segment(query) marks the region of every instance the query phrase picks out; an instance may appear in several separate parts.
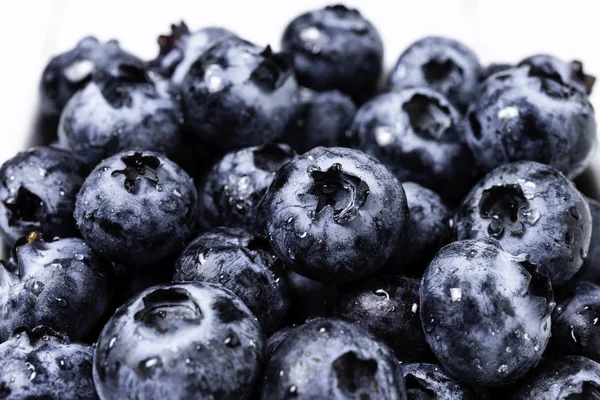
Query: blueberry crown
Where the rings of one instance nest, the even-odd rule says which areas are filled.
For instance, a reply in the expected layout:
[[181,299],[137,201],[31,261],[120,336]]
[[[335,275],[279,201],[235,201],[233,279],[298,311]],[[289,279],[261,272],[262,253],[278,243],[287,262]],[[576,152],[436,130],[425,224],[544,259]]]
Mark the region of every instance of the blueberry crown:
[[258,86],[267,91],[272,91],[282,86],[283,84],[292,73],[292,57],[291,53],[274,53],[269,45],[260,53],[262,59],[258,66],[254,70],[251,74],[250,79],[254,81]]
[[157,187],[159,187],[159,180],[156,172],[160,165],[160,160],[154,156],[144,156],[141,152],[136,152],[132,155],[123,156],[121,159],[125,164],[125,168],[121,170],[116,170],[111,173],[111,176],[125,175],[124,187],[129,193],[134,193],[136,189],[136,183],[142,179],[145,179],[152,183]]

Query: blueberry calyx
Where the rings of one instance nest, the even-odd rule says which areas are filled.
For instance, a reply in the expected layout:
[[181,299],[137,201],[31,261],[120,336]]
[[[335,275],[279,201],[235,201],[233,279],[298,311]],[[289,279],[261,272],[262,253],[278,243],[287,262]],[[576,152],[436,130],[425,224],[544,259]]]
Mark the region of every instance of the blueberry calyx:
[[124,106],[131,106],[132,99],[129,90],[125,90],[125,86],[140,85],[145,84],[147,85],[152,83],[145,69],[143,64],[121,63],[115,71],[99,71],[94,79],[99,85],[102,94],[105,100],[114,108],[121,108]]
[[528,76],[532,77],[536,77],[540,79],[540,88],[542,92],[555,99],[567,99],[573,96],[577,92],[574,88],[565,83],[560,75],[556,72],[548,68],[541,66],[534,65],[529,67]]
[[444,91],[448,90],[449,88],[461,85],[463,81],[463,70],[450,59],[435,59],[435,58],[422,65],[421,69],[426,80],[434,86],[438,86],[443,87]]
[[447,129],[451,126],[452,122],[449,108],[441,104],[437,98],[421,94],[414,94],[407,102],[402,105],[403,110],[407,113],[412,128],[415,133],[428,139],[439,140]]
[[134,314],[134,319],[149,328],[151,328],[162,334],[166,333],[171,329],[176,329],[180,324],[175,321],[179,321],[197,325],[201,322],[203,315],[199,307],[193,299],[191,295],[187,290],[182,288],[172,287],[173,288],[158,289],[144,296],[142,300],[144,308]]
[[177,54],[171,53],[177,48],[176,44],[181,38],[190,34],[189,27],[182,21],[178,24],[171,24],[171,33],[164,35],[160,35],[157,40],[159,47],[159,53],[156,59],[149,62],[149,65],[153,67],[159,67],[168,54],[168,60],[167,73],[172,74],[175,68],[183,57],[182,51],[178,51]]
[[313,180],[313,184],[307,193],[315,196],[319,199],[315,210],[317,214],[327,207],[330,207],[333,211],[333,218],[336,223],[343,224],[352,221],[358,214],[359,209],[364,205],[369,194],[369,186],[362,180],[356,176],[343,171],[340,163],[334,163],[325,173],[317,168],[311,168],[309,172]]
[[570,63],[571,72],[571,76],[576,80],[583,82],[584,86],[586,90],[586,94],[591,95],[596,79],[593,75],[584,74],[582,61],[575,60]]
[[537,265],[532,263],[527,260],[517,262],[527,271],[530,276],[527,288],[527,295],[543,299],[545,302],[545,307],[542,314],[544,318],[550,316],[556,304],[554,300],[554,293],[550,279],[546,274],[542,273]]
[[141,152],[136,152],[132,155],[125,156],[120,159],[125,163],[126,168],[121,170],[116,170],[112,172],[111,176],[117,176],[121,174],[125,175],[124,187],[130,193],[134,193],[136,186],[136,182],[144,178],[158,187],[159,180],[156,172],[160,165],[160,160],[154,156],[143,156]]
[[336,5],[326,6],[325,9],[334,12],[337,16],[341,18],[345,17],[349,15],[360,15],[359,11],[355,9],[351,9],[342,4],[334,4]]
[[491,219],[487,230],[489,235],[495,238],[501,238],[507,229],[513,236],[522,236],[525,231],[525,223],[532,225],[536,223],[539,218],[539,212],[531,209],[523,191],[519,184],[503,184],[493,186],[484,190],[479,203],[479,213],[482,218],[487,219]]
[[19,187],[16,197],[11,197],[4,201],[3,204],[9,212],[9,216],[8,220],[9,226],[17,226],[22,222],[24,222],[34,226],[40,226],[39,220],[44,208],[44,204],[39,197],[24,187]]
[[262,60],[251,74],[250,79],[254,81],[258,87],[265,91],[273,91],[281,86],[291,74],[292,57],[291,53],[281,52],[283,53],[274,53],[268,44],[260,54]]
[[354,351],[350,351],[343,354],[332,363],[333,370],[337,381],[337,386],[346,398],[357,396],[361,398],[365,395],[365,398],[369,398],[368,393],[378,392],[376,375],[378,366],[376,361],[372,359],[361,359]]

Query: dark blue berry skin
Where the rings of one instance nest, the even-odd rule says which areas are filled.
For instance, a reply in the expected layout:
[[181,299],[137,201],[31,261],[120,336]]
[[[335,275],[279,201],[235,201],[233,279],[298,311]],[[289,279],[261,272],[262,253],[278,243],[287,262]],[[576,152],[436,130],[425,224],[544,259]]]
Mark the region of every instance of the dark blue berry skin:
[[421,319],[427,342],[444,369],[465,383],[475,386],[503,386],[513,383],[539,362],[550,336],[550,316],[555,305],[550,280],[522,256],[514,256],[503,250],[495,239],[485,239],[454,242],[442,248],[425,271],[420,288],[420,305]]
[[441,368],[434,364],[424,363],[403,364],[403,370],[408,399],[413,400],[477,400],[478,398],[470,389],[453,378],[444,373]]
[[70,343],[68,339],[46,327],[41,326],[35,328],[31,331],[21,331],[14,334],[11,338],[0,345],[0,357],[3,361],[0,365],[0,396],[5,399],[86,400],[93,400],[98,399],[92,377],[93,350],[91,346],[75,343]]
[[62,239],[52,242],[43,242],[36,234],[32,234],[29,242],[14,248],[12,259],[0,262],[0,340],[5,342],[14,329],[22,327],[32,329],[39,325],[45,325],[68,335],[71,339],[79,341],[88,339],[100,320],[107,312],[111,304],[113,279],[111,268],[97,257],[83,240],[74,238]]
[[274,352],[267,365],[264,377],[261,396],[262,400],[295,398],[302,399],[386,399],[393,400],[406,398],[401,366],[389,348],[377,340],[365,330],[354,324],[335,319],[315,319],[291,331]]
[[428,361],[432,359],[421,325],[419,310],[419,280],[407,278],[398,275],[378,277],[343,288],[342,293],[336,304],[334,315],[359,325],[369,331],[386,344],[393,350],[397,358],[404,363]]
[[280,167],[292,159],[295,153],[286,145],[280,144],[265,144],[228,153],[219,161],[215,164],[198,189],[199,201],[199,215],[202,225],[206,227],[222,226],[243,227],[253,231],[257,225],[256,217],[257,209],[259,203]]
[[566,62],[556,57],[546,54],[538,54],[529,57],[519,62],[518,66],[531,66],[529,67],[540,69],[542,74],[549,76],[556,76],[556,78],[573,87],[582,93],[587,95],[591,94],[595,79],[594,77],[586,74],[583,70],[583,66],[581,62],[575,60],[570,62]]
[[338,91],[316,92],[306,89],[300,89],[300,101],[291,117],[282,141],[287,143],[300,154],[319,146],[332,147],[341,145],[344,137],[350,128],[356,112],[356,107],[351,98]]
[[51,147],[36,147],[20,153],[4,163],[0,169],[0,233],[5,244],[11,247],[19,237],[27,236],[32,231],[42,232],[47,238],[77,236],[78,232],[73,217],[76,196],[84,180],[86,172],[84,166],[69,152]]
[[296,327],[294,326],[287,326],[282,328],[271,335],[268,339],[266,343],[267,353],[267,361],[279,346]]
[[482,69],[476,56],[470,49],[463,44],[455,40],[443,37],[425,37],[412,44],[400,56],[389,77],[388,88],[394,90],[415,87],[428,87],[442,94],[456,107],[463,112],[474,98],[478,87],[478,82]]
[[235,34],[226,29],[218,27],[206,27],[192,33],[183,21],[179,24],[172,24],[170,33],[166,35],[159,35],[158,42],[160,48],[158,57],[150,63],[150,67],[165,76],[170,78],[172,82],[178,85],[182,84],[192,64],[201,56],[218,40],[224,37],[231,36],[235,36]]
[[600,202],[590,198],[587,199],[590,210],[592,219],[592,231],[589,250],[581,268],[575,277],[578,279],[587,280],[596,283],[600,283]]
[[474,181],[474,161],[470,151],[464,140],[464,123],[460,115],[450,103],[440,94],[428,88],[412,88],[394,92],[381,94],[361,107],[356,114],[351,131],[351,141],[360,149],[380,160],[386,166],[402,181],[414,181],[437,192],[443,198],[455,201],[466,194]]
[[297,17],[288,24],[283,34],[281,44],[282,49],[293,53],[296,76],[300,85],[318,91],[338,90],[349,95],[358,103],[363,102],[376,91],[379,77],[382,71],[383,59],[383,44],[376,28],[355,9],[350,9],[342,5],[335,5],[305,13]]
[[377,271],[392,253],[406,228],[408,217],[408,210],[403,189],[395,177],[375,159],[359,151],[345,148],[329,148],[319,147],[295,158],[280,169],[264,197],[259,208],[259,220],[264,221],[269,239],[276,254],[296,272],[312,279],[327,283],[343,284],[369,275]]
[[84,183],[77,197],[75,212],[75,218],[83,237],[93,250],[102,257],[115,262],[131,265],[148,265],[159,261],[170,254],[179,252],[194,231],[196,220],[197,194],[192,179],[178,166],[164,156],[151,152],[130,150],[115,155],[102,161],[92,172]]
[[480,77],[480,81],[483,82],[492,75],[499,72],[507,70],[513,68],[513,65],[509,64],[499,63],[493,63],[491,64],[490,64],[482,70]]
[[155,286],[142,292],[122,306],[109,321],[99,337],[94,360],[94,380],[100,397],[104,399],[182,399],[203,398],[226,399],[249,399],[259,378],[264,358],[264,340],[258,323],[243,302],[228,290],[213,284],[196,282]]
[[403,182],[403,187],[406,195],[409,211],[408,231],[402,238],[398,246],[382,271],[386,273],[395,274],[401,274],[420,278],[428,264],[440,248],[452,241],[454,237],[453,224],[453,214],[447,205],[436,193],[413,182]]
[[182,89],[184,110],[189,125],[199,138],[212,143],[225,150],[232,150],[278,140],[283,134],[297,99],[297,87],[289,54],[273,53],[270,47],[263,48],[236,37],[226,37],[218,41],[193,63],[183,82]]
[[586,281],[573,281],[555,291],[557,305],[552,316],[552,336],[551,343],[557,351],[563,354],[573,354],[585,356],[595,361],[600,361],[600,332],[597,327],[600,323],[600,286]]
[[85,37],[72,49],[53,57],[43,71],[40,86],[42,112],[47,115],[58,117],[70,98],[78,91],[84,88],[91,79],[93,73],[100,70],[115,71],[121,64],[142,63],[139,59],[120,48],[118,42],[113,40],[106,43],[101,43],[94,37]]
[[491,236],[497,239],[505,250],[514,255],[526,254],[530,262],[538,265],[541,271],[549,276],[553,285],[560,285],[574,276],[580,268],[587,254],[590,243],[592,223],[589,206],[586,200],[565,176],[552,167],[534,162],[518,162],[502,166],[492,171],[478,183],[464,200],[457,212],[455,220],[458,240],[479,238]]
[[58,130],[59,142],[61,146],[71,150],[91,168],[104,159],[118,152],[131,148],[137,148],[164,153],[175,159],[181,153],[183,144],[183,131],[181,127],[183,115],[179,100],[171,83],[155,74],[146,72],[144,65],[140,64],[121,64],[117,70],[109,72],[99,71],[85,88],[73,96],[62,113]]
[[289,270],[287,270],[287,277],[290,289],[291,305],[286,319],[288,323],[297,324],[303,323],[307,320],[317,317],[328,317],[333,315],[333,310],[335,301],[339,295],[339,288],[333,285],[320,282],[306,277]]
[[577,399],[594,400],[600,398],[600,364],[581,356],[570,355],[553,359],[546,359],[525,378],[521,382],[515,389],[511,397],[512,400],[564,400]]
[[244,302],[257,318],[265,332],[272,332],[276,330],[288,310],[289,304],[285,272],[282,263],[272,253],[269,243],[240,228],[217,228],[202,234],[191,242],[185,249],[175,264],[175,272],[173,278],[174,282],[195,281],[207,282],[219,284],[230,290]]
[[485,81],[467,114],[466,140],[476,159],[484,170],[488,171],[503,164],[516,161],[530,160],[552,165],[570,178],[574,178],[582,172],[590,162],[596,147],[596,125],[593,108],[585,95],[562,81],[557,74],[548,74],[541,69],[525,66],[494,74]]

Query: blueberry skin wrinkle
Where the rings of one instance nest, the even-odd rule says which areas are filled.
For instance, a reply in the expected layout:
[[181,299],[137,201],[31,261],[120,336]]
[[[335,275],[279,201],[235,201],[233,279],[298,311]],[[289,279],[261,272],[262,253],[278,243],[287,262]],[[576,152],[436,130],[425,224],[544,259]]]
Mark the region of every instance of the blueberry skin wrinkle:
[[273,52],[269,46],[263,48],[237,37],[229,36],[217,41],[197,60],[193,63],[183,82],[182,89],[182,98],[187,124],[200,139],[210,142],[224,150],[232,150],[277,141],[283,134],[297,99],[297,84],[293,74],[291,60],[289,54]]
[[45,326],[39,326],[30,331],[24,330],[17,331],[6,341],[0,345],[0,356],[2,360],[0,364],[0,395],[6,399],[88,400],[98,399],[92,377],[93,347],[77,343],[72,343],[64,336]]
[[265,228],[275,253],[296,272],[321,282],[341,284],[364,277],[377,271],[388,258],[400,239],[406,227],[408,219],[405,194],[397,179],[382,165],[373,158],[359,151],[345,148],[327,148],[319,147],[296,157],[280,169],[259,206],[259,219],[265,222]]
[[475,97],[478,87],[478,82],[482,69],[476,56],[467,46],[453,39],[442,37],[431,36],[418,40],[410,46],[402,53],[390,74],[388,84],[389,90],[397,90],[414,87],[428,87],[440,93],[445,97],[456,107],[463,112],[469,105]]
[[376,91],[378,81],[383,65],[383,43],[375,27],[356,10],[340,5],[335,5],[307,12],[297,17],[288,24],[282,36],[281,45],[282,49],[293,52],[295,73],[299,83],[303,86],[318,91],[338,90],[349,95],[358,103],[362,103]]
[[525,66],[508,70],[490,76],[481,86],[477,98],[467,111],[466,140],[480,166],[487,171],[507,163],[526,160],[535,161],[551,165],[561,171],[569,178],[573,178],[580,174],[589,164],[597,147],[596,124],[593,108],[586,95],[564,83],[558,74],[549,74],[538,68]]
[[175,264],[175,272],[173,278],[174,282],[197,281],[219,284],[235,293],[248,307],[257,318],[264,332],[274,332],[287,313],[289,302],[286,277],[281,261],[274,256],[268,242],[241,228],[226,228],[220,227],[201,234],[186,247]]
[[565,176],[552,167],[534,162],[526,161],[504,165],[488,173],[471,191],[457,211],[455,219],[458,240],[480,238],[489,236],[497,238],[504,249],[513,254],[527,254],[530,262],[537,264],[542,272],[548,275],[554,285],[560,285],[574,276],[581,267],[590,247],[592,222],[588,202]]
[[445,370],[468,385],[490,387],[505,386],[513,383],[528,372],[541,358],[550,336],[551,323],[550,316],[555,305],[550,280],[522,255],[514,256],[505,251],[494,238],[453,242],[441,249],[426,270],[421,282],[420,293],[420,308],[422,325],[430,348]]
[[475,400],[479,398],[465,385],[444,373],[442,369],[436,364],[424,363],[411,363],[403,365],[403,369],[408,398],[412,400],[428,399],[435,400]]
[[153,152],[130,150],[115,155],[101,162],[86,179],[78,196],[75,211],[75,218],[83,237],[93,250],[105,259],[130,265],[148,265],[182,249],[186,241],[194,231],[196,220],[197,194],[191,178],[177,165],[163,156]]
[[600,398],[600,364],[581,356],[570,355],[553,359],[544,360],[516,387],[510,400],[562,400],[579,399],[594,400]]
[[297,399],[354,399],[359,398],[395,400],[406,400],[406,393],[402,376],[402,367],[389,348],[377,340],[364,329],[354,324],[336,319],[317,318],[291,330],[283,341],[276,348],[267,364],[262,384],[261,395],[262,400],[299,398]]
[[259,379],[264,359],[264,339],[258,323],[250,311],[236,295],[219,285],[201,282],[154,286],[138,294],[121,307],[108,322],[100,335],[94,357],[94,381],[101,399],[133,398],[146,399],[172,399],[213,398],[217,400],[240,399],[249,399]]
[[73,211],[75,207],[75,199],[87,173],[83,164],[67,151],[51,147],[34,147],[18,154],[4,163],[0,169],[0,233],[5,244],[11,246],[21,237],[26,236],[33,231],[42,232],[47,238],[78,236],[78,232],[73,217]]
[[97,257],[83,240],[75,238],[67,238],[47,243],[37,238],[13,249],[13,258],[0,262],[0,340],[5,342],[14,329],[22,327],[32,329],[39,325],[45,325],[68,335],[71,339],[79,341],[87,339],[107,312],[111,304],[113,277],[109,266]]

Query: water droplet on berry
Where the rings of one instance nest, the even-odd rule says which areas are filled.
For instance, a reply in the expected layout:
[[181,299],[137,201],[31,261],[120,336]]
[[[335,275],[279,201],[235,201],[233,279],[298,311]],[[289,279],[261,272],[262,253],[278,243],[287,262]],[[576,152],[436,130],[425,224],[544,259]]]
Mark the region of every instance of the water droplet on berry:
[[383,289],[377,289],[375,292],[376,295],[381,296],[385,296],[388,301],[390,300],[390,297],[388,292]]
[[37,281],[33,283],[32,290],[32,291],[36,296],[40,294],[44,289],[44,284],[41,282]]
[[27,362],[25,363],[27,368],[30,373],[29,380],[32,381],[34,380],[37,374],[35,368],[31,363]]
[[116,336],[115,338],[114,336],[109,342],[108,346],[110,350],[113,346],[114,346],[117,340]]
[[63,298],[56,298],[57,303],[62,307],[67,307],[67,301]]
[[452,302],[459,301],[462,299],[462,292],[460,288],[450,288],[450,294]]
[[225,339],[224,342],[226,346],[231,348],[239,346],[240,342],[238,337],[232,332],[230,332]]
[[84,256],[82,254],[76,253],[78,254],[75,254],[74,258],[79,261],[83,261],[84,260]]

